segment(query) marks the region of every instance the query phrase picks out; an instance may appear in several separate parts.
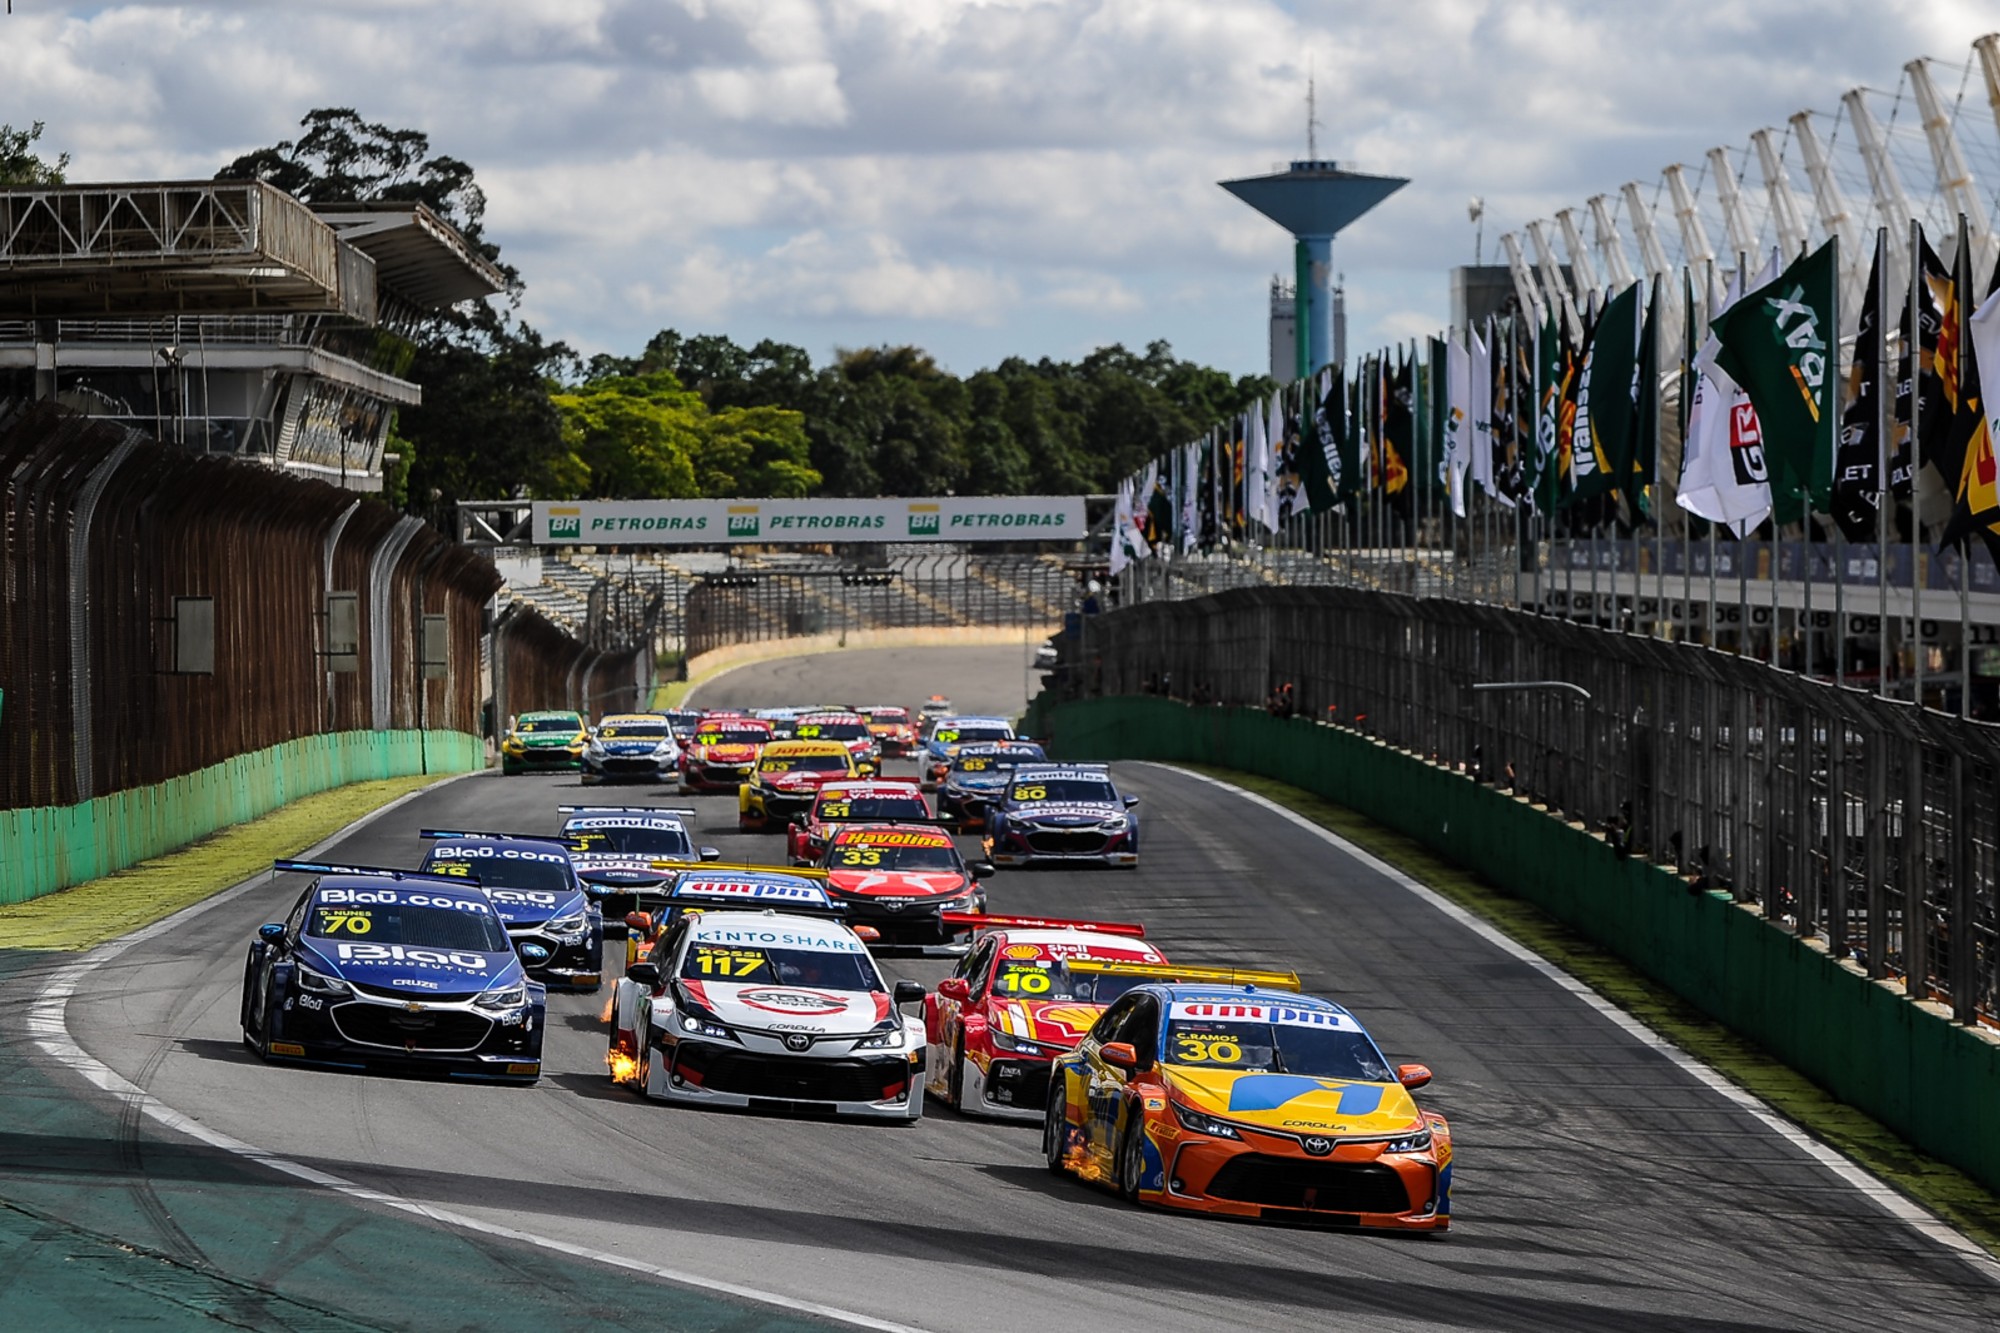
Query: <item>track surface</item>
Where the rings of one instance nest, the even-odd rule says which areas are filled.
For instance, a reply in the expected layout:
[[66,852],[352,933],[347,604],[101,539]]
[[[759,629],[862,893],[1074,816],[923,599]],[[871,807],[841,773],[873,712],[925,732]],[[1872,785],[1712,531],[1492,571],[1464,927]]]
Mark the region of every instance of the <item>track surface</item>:
[[[68,1025],[94,1055],[213,1128],[388,1192],[594,1248],[925,1327],[1017,1331],[1054,1319],[1094,1328],[1294,1327],[1727,1330],[1999,1327],[1994,1286],[1530,968],[1286,820],[1171,770],[1126,765],[1120,783],[1143,796],[1146,839],[1140,871],[1006,872],[990,883],[993,908],[1140,919],[1175,958],[1297,967],[1310,988],[1345,1000],[1371,1026],[1392,1060],[1423,1060],[1438,1076],[1422,1098],[1454,1121],[1456,1231],[1442,1239],[1361,1236],[1229,1223],[1136,1210],[1042,1171],[1035,1128],[971,1121],[938,1107],[910,1129],[692,1111],[647,1104],[606,1082],[600,996],[552,997],[546,1079],[526,1091],[262,1066],[237,1045],[241,952],[259,922],[280,917],[302,886],[287,876],[128,953],[71,1006]],[[714,705],[820,698],[918,699],[942,690],[967,709],[1013,707],[1022,691],[1018,650],[941,649],[843,653],[742,668],[698,693]],[[397,810],[336,848],[344,858],[412,865],[425,823],[555,829],[557,802],[601,798],[565,778],[475,777]],[[699,798],[701,834],[731,857],[783,857],[779,839],[736,836],[733,799]],[[641,1283],[607,1271],[629,1311],[647,1307]],[[887,970],[934,983],[944,966],[910,962]],[[671,794],[629,788],[632,803],[678,804]]]

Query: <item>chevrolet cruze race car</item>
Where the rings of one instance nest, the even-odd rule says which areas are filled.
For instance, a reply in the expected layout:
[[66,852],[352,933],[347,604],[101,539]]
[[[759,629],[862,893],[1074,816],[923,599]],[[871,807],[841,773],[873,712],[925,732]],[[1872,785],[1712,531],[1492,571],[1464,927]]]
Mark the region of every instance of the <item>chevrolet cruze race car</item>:
[[900,1007],[921,1000],[924,989],[916,982],[885,983],[861,939],[839,920],[786,912],[706,911],[679,917],[644,962],[632,965],[620,983],[615,1024],[632,1032],[636,1060],[629,1077],[646,1097],[687,1103],[825,1113],[913,1122],[922,1116],[923,1023]]
[[884,945],[947,946],[971,929],[951,915],[984,913],[986,896],[977,881],[993,874],[993,867],[984,861],[963,862],[949,833],[933,825],[843,825],[833,831],[820,864],[828,873],[827,886],[834,900],[846,906],[849,920],[874,927]]
[[850,711],[814,711],[800,716],[794,726],[795,738],[799,740],[833,741],[844,745],[855,762],[857,773],[862,776],[872,775],[878,770],[881,756],[880,747],[865,718],[858,713]]
[[764,749],[752,776],[739,787],[739,832],[762,832],[784,827],[795,816],[807,812],[821,787],[828,782],[857,777],[858,771],[849,749],[839,740],[798,740],[769,743]]
[[1137,867],[1139,844],[1138,816],[1130,812],[1138,797],[1120,795],[1103,765],[1066,764],[1015,768],[1003,797],[989,809],[985,847],[995,865],[1022,866],[1044,861],[1094,861],[1125,868]]
[[420,864],[422,870],[433,875],[474,878],[485,888],[530,976],[548,986],[594,992],[601,983],[604,924],[600,906],[587,895],[573,868],[570,845],[561,839],[540,835],[424,829],[418,836],[435,840]]
[[865,706],[856,710],[865,720],[869,731],[876,741],[880,755],[887,757],[900,757],[911,753],[916,744],[916,728],[907,709],[895,706]]
[[1409,1230],[1445,1230],[1450,1224],[1451,1137],[1445,1117],[1419,1108],[1408,1093],[1430,1082],[1430,1071],[1413,1063],[1392,1069],[1361,1025],[1341,1005],[1314,997],[1272,994],[1254,987],[1147,985],[1133,989],[1103,1014],[1077,1049],[1055,1063],[1044,1118],[1044,1151],[1049,1171],[1107,1183],[1129,1201],[1228,1215]]
[[939,719],[925,734],[919,759],[920,773],[927,791],[939,785],[960,747],[969,744],[989,743],[1014,739],[1013,727],[1005,719],[985,717],[946,717]]
[[587,740],[586,727],[580,714],[570,711],[545,711],[520,714],[501,742],[500,750],[503,775],[513,775],[534,771],[575,771],[580,768]]
[[656,715],[666,719],[673,731],[677,745],[682,744],[692,735],[702,718],[706,715],[703,709],[670,708],[661,710]]
[[832,831],[841,824],[904,821],[929,822],[932,813],[920,788],[913,779],[875,779],[829,782],[820,788],[808,813],[795,817],[788,829],[787,855],[794,864],[811,864],[820,860]]
[[797,720],[805,710],[797,707],[758,708],[749,715],[772,725],[772,740],[788,740],[796,738],[795,727]]
[[262,925],[246,957],[240,1011],[243,1041],[262,1057],[355,1067],[381,1066],[531,1083],[540,1076],[545,1004],[543,986],[529,982],[490,899],[475,880],[315,862],[278,861],[273,869],[317,874],[285,921]]
[[585,784],[625,781],[663,782],[677,779],[680,748],[667,717],[655,714],[626,714],[606,716],[590,734],[582,758],[582,779]]
[[740,715],[711,715],[704,718],[682,749],[680,760],[680,789],[684,792],[735,792],[749,777],[764,746],[772,741],[772,724]]
[[1039,744],[1019,740],[960,746],[938,788],[938,816],[962,832],[978,831],[985,827],[988,806],[1003,793],[1014,769],[1024,763],[1046,763],[1046,755]]
[[674,874],[670,864],[719,860],[719,849],[694,845],[683,820],[694,815],[693,809],[564,805],[557,808],[566,816],[562,836],[571,848],[571,861],[588,894],[599,902],[608,927],[652,897]]

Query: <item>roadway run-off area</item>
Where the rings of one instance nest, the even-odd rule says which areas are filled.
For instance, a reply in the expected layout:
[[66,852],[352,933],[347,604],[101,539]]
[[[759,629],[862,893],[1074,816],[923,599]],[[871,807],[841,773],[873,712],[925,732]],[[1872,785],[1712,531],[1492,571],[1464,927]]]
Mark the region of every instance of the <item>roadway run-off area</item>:
[[[1008,1333],[1048,1325],[1149,1330],[1230,1328],[1799,1330],[2000,1327],[2000,1287],[1977,1265],[1889,1216],[1848,1182],[1525,962],[1281,815],[1191,776],[1148,765],[1118,765],[1120,785],[1143,796],[1144,850],[1138,871],[1004,871],[990,884],[992,909],[1135,920],[1176,960],[1287,967],[1357,1012],[1394,1060],[1422,1060],[1438,1077],[1418,1098],[1451,1116],[1457,1147],[1453,1231],[1443,1238],[1385,1237],[1250,1225],[1139,1210],[1043,1170],[1035,1126],[974,1121],[938,1107],[910,1129],[648,1106],[604,1076],[603,996],[551,996],[546,1078],[528,1090],[263,1066],[238,1043],[238,994],[245,946],[259,923],[284,915],[303,883],[285,876],[188,915],[87,973],[63,1016],[82,1051],[207,1131],[390,1196],[563,1247],[454,1228],[315,1186],[181,1135],[56,1063],[29,1034],[30,1001],[75,955],[7,959],[0,1014],[10,1121],[0,1132],[9,1232],[80,1265],[79,1292],[113,1236],[159,1256],[162,1310],[262,1327],[553,1327],[588,1319],[666,1327],[795,1327],[812,1319],[578,1258],[597,1253],[895,1324]],[[945,692],[964,710],[1018,711],[1025,677],[1022,648],[854,650],[740,668],[697,692],[710,705],[840,701],[908,703]],[[572,778],[477,776],[434,789],[329,846],[342,859],[413,866],[425,824],[556,830],[558,803],[605,799],[700,808],[697,836],[733,858],[783,860],[782,839],[736,835],[734,800],[643,789],[583,793]],[[935,983],[945,963],[889,962],[889,975]],[[25,1280],[11,1264],[0,1298],[17,1300]]]

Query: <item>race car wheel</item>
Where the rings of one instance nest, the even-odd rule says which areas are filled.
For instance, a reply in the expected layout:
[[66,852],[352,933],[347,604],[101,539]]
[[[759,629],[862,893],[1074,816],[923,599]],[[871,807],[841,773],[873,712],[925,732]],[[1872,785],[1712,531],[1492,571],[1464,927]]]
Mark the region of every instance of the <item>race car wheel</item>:
[[1043,1144],[1046,1168],[1051,1174],[1060,1176],[1066,1173],[1065,1157],[1067,1128],[1064,1090],[1059,1078],[1052,1082],[1046,1105],[1043,1132]]
[[963,1033],[961,1031],[954,1041],[951,1054],[951,1063],[947,1074],[948,1100],[955,1109],[963,1113],[966,1109],[964,1103],[964,1070],[965,1058]]
[[1139,1203],[1139,1192],[1144,1170],[1143,1149],[1143,1127],[1135,1110],[1123,1138],[1117,1160],[1116,1189],[1121,1198],[1130,1203]]

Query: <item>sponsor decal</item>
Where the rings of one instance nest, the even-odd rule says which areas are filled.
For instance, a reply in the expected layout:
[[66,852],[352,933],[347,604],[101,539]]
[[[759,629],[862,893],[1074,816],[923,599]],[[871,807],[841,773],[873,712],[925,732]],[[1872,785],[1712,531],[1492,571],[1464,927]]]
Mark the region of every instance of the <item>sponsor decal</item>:
[[838,1012],[847,1009],[849,1002],[848,998],[834,993],[766,988],[740,991],[736,998],[748,1006],[768,1012],[801,1014]]
[[454,841],[433,846],[427,860],[434,861],[484,859],[524,860],[563,863],[569,859],[568,852],[545,852],[513,847],[498,847],[488,844],[466,846]]
[[434,893],[387,889],[356,890],[330,888],[321,890],[318,902],[324,906],[347,904],[392,906],[399,905],[436,907],[471,912],[491,914],[490,906],[486,902]]
[[831,952],[865,953],[866,949],[858,940],[844,935],[807,933],[781,929],[735,927],[710,921],[704,921],[697,924],[698,937],[706,942],[752,946],[777,946]]
[[413,965],[485,972],[489,965],[485,955],[468,951],[432,949],[400,945],[358,944],[343,942],[335,946],[339,959],[344,962],[399,962]]
[[1040,946],[1028,944],[1017,944],[1008,946],[1002,950],[1002,957],[1009,959],[1022,960],[1029,960],[1044,957],[1044,951]]
[[941,833],[887,833],[862,830],[839,834],[836,845],[842,848],[943,847],[954,845],[949,836]]
[[573,540],[580,540],[582,535],[582,525],[581,510],[574,507],[551,508],[549,516],[549,536],[552,541]]
[[489,891],[494,900],[500,903],[547,907],[553,907],[561,898],[555,892],[528,890],[494,888]]

